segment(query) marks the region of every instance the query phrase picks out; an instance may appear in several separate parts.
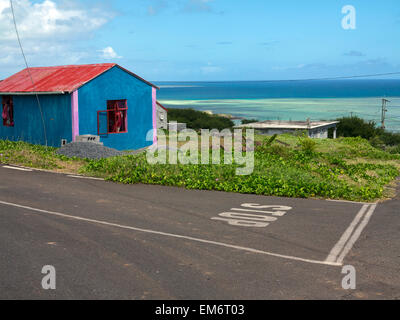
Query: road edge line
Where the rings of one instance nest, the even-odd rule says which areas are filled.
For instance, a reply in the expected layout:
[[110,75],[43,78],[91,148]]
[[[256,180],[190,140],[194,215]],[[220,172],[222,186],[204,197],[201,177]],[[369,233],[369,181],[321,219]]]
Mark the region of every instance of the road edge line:
[[3,165],[2,168],[10,169],[15,170],[28,172],[32,172],[35,170],[26,168],[22,167],[14,166],[7,165]]

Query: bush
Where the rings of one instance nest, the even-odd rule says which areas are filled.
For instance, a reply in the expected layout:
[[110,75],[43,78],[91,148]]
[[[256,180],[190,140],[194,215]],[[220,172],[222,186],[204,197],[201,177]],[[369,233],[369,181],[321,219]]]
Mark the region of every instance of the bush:
[[276,134],[272,136],[264,139],[260,146],[256,148],[256,151],[260,153],[261,154],[272,154],[277,155],[284,158],[288,157],[289,152],[288,148],[282,145],[274,144],[275,141],[278,135]]
[[400,145],[396,145],[398,146],[390,146],[386,148],[386,151],[392,154],[400,154]]
[[308,134],[309,134],[307,130],[297,130],[299,129],[295,130],[293,133],[293,136],[297,137],[301,137],[308,136]]
[[282,145],[274,144],[270,146],[270,153],[286,159],[290,157],[290,150],[286,147]]
[[309,155],[315,153],[316,145],[316,141],[306,136],[302,136],[304,137],[299,137],[299,145],[301,146],[301,150],[305,153]]
[[400,133],[395,133],[384,131],[379,137],[384,144],[388,146],[395,146],[400,145]]
[[372,121],[367,121],[358,117],[344,117],[336,120],[340,122],[337,126],[337,132],[338,136],[343,137],[361,137],[368,140],[376,136],[385,133],[382,129],[376,127],[376,123]]
[[385,144],[382,140],[380,136],[374,136],[376,137],[372,137],[369,141],[372,146],[378,149],[380,149],[384,150],[385,148]]
[[255,119],[244,119],[240,122],[243,124],[249,124],[259,122],[259,120]]
[[220,130],[233,128],[234,124],[230,119],[216,115],[209,115],[209,114],[191,109],[168,109],[168,122],[175,121],[182,123],[186,123],[188,128],[196,130],[205,129],[216,129]]
[[[360,137],[369,140],[370,144],[374,147],[378,149],[387,150],[392,153],[397,153],[395,147],[400,145],[400,133],[396,133],[385,131],[384,129],[376,127],[376,123],[372,121],[367,121],[357,117],[343,117],[345,118],[337,119],[339,122],[337,129],[338,136],[343,137]],[[333,131],[330,132],[330,136],[333,135]],[[395,148],[388,148],[393,147]]]

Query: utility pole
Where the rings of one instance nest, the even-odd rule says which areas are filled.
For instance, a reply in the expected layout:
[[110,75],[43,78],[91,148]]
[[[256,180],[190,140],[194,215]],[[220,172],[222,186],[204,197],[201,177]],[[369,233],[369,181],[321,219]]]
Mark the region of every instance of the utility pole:
[[391,102],[390,101],[384,98],[382,100],[382,115],[381,117],[382,129],[385,129],[385,121],[386,113],[388,110],[386,109],[387,103],[387,102]]

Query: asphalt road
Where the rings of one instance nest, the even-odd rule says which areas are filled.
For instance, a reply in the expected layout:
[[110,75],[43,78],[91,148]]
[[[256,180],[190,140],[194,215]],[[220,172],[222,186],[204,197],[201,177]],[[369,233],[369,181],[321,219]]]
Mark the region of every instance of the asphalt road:
[[[182,299],[186,300],[239,299],[400,299],[400,232],[399,198],[378,205],[318,200],[294,199],[191,190],[168,187],[140,185],[121,185],[98,180],[84,179],[58,174],[35,171],[22,171],[0,166],[0,299]],[[41,269],[46,265],[54,266],[56,273],[56,290],[43,290]],[[356,290],[342,289],[342,268],[346,265],[354,266],[356,273]]]

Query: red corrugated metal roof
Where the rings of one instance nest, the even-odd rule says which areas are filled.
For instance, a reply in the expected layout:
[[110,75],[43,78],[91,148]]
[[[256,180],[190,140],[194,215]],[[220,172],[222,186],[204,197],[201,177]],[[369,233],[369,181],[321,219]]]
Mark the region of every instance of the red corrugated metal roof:
[[125,69],[116,64],[93,64],[89,65],[74,65],[50,67],[44,67],[28,68],[34,82],[33,86],[27,68],[0,82],[0,93],[28,93],[32,92],[43,93],[53,93],[72,92],[107,71],[116,66],[132,75],[151,86],[157,88],[156,86]]

